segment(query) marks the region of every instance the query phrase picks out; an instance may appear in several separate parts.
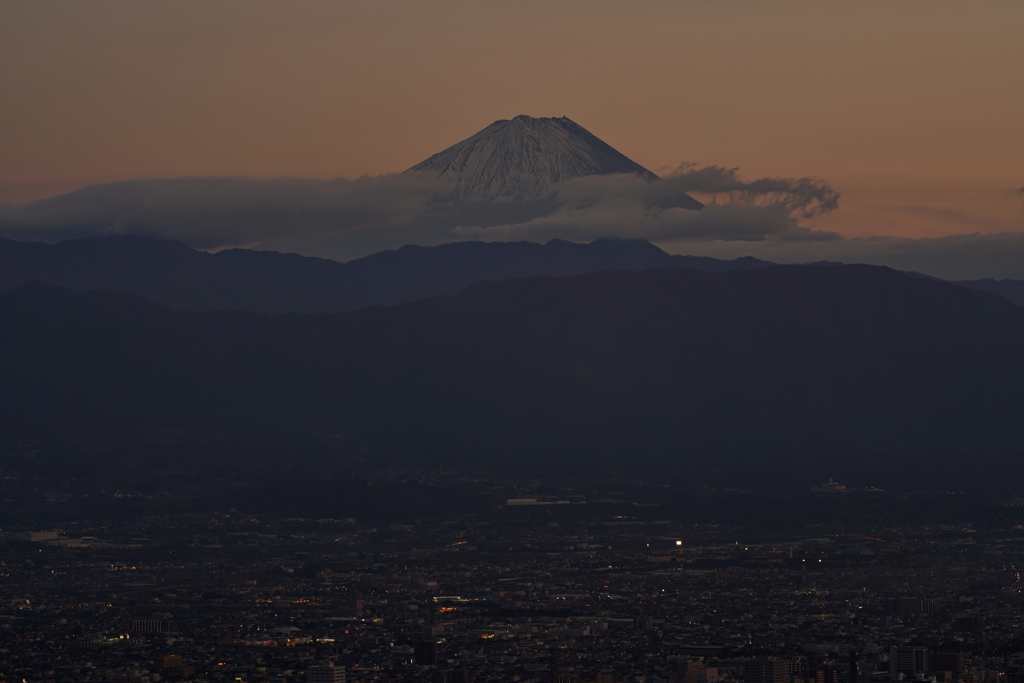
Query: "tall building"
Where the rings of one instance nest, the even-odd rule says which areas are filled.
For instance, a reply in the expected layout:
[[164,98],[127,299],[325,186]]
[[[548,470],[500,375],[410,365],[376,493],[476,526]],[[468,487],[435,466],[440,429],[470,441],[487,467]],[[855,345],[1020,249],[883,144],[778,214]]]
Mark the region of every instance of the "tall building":
[[983,616],[975,614],[957,616],[954,621],[953,628],[955,632],[968,633],[981,632],[985,631],[985,620]]
[[846,492],[848,487],[835,481],[830,477],[828,481],[819,487],[811,487],[810,492],[822,492],[839,493]]
[[928,671],[931,666],[929,649],[921,647],[899,646],[893,645],[890,651],[890,675],[894,680],[898,678],[898,673],[903,673],[907,677],[912,677],[916,674]]
[[744,682],[749,683],[789,683],[790,677],[790,663],[786,660],[771,658],[759,658],[748,660],[744,665]]
[[931,666],[930,670],[940,672],[948,671],[954,673],[958,673],[964,669],[963,653],[933,653],[931,656]]
[[698,661],[689,661],[681,666],[678,674],[674,679],[679,683],[700,683],[704,667],[702,662]]
[[916,614],[923,613],[930,613],[934,611],[934,604],[932,600],[905,597],[901,597],[890,601],[891,611],[898,615]]
[[36,542],[51,540],[55,540],[60,537],[60,533],[56,531],[50,532],[30,532],[13,535],[13,540]]
[[568,673],[560,673],[552,671],[549,676],[549,683],[583,683],[580,674]]
[[165,619],[137,619],[131,621],[131,632],[175,632],[178,630],[176,621]]
[[424,640],[415,643],[414,649],[415,663],[419,666],[436,666],[438,663],[438,644],[436,641]]
[[335,667],[332,661],[327,660],[323,660],[320,664],[307,668],[307,679],[308,683],[345,683],[345,669],[342,667]]
[[825,665],[813,671],[812,670],[810,677],[817,683],[836,683],[836,670],[830,665]]

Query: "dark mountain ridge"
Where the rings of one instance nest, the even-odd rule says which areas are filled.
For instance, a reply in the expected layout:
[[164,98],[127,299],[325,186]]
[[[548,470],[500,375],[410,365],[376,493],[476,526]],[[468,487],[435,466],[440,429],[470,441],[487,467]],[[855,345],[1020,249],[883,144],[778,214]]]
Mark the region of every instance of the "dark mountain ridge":
[[978,280],[969,280],[957,281],[957,283],[972,289],[990,292],[1000,295],[1018,306],[1024,306],[1024,281],[1006,279],[998,280],[990,278]]
[[453,294],[476,282],[544,275],[565,276],[610,269],[638,270],[656,267],[698,268],[714,272],[771,265],[749,257],[728,261],[701,257],[671,256],[646,241],[599,240],[585,245],[555,239],[545,244],[526,242],[502,243],[463,242],[434,247],[408,246],[343,263],[336,261],[275,252],[232,249],[211,254],[192,249],[178,242],[135,237],[117,237],[66,241],[52,245],[0,239],[0,292],[34,281],[66,287],[78,293],[96,289],[111,289],[140,295],[179,310],[246,310],[267,313],[352,311],[378,304],[393,305],[444,294]]
[[867,266],[784,266],[714,274],[693,270],[606,271],[565,278],[541,277],[476,284],[459,293],[392,307],[374,307],[354,313],[269,316],[245,312],[178,312],[134,296],[101,290],[81,295],[34,283],[0,296],[0,373],[3,440],[98,437],[124,430],[289,435],[328,431],[425,463],[441,463],[524,474],[629,471],[698,478],[725,470],[734,478],[776,482],[831,473],[888,476],[897,470],[948,482],[1022,482],[1024,390],[1024,312],[999,296]]
[[[336,261],[275,252],[232,249],[211,254],[194,250],[178,242],[132,237],[70,240],[51,245],[0,239],[0,293],[32,281],[65,287],[79,293],[97,289],[110,289],[139,295],[178,310],[245,310],[270,314],[354,311],[374,305],[394,305],[446,294],[453,294],[474,283],[544,275],[569,276],[604,270],[638,270],[672,267],[721,272],[776,265],[748,257],[725,261],[704,257],[670,255],[644,240],[598,240],[585,245],[555,239],[545,244],[526,242],[504,243],[462,242],[433,247],[408,246],[343,263]],[[983,280],[961,282],[968,287],[996,292],[1019,305],[1024,305],[1024,282]]]

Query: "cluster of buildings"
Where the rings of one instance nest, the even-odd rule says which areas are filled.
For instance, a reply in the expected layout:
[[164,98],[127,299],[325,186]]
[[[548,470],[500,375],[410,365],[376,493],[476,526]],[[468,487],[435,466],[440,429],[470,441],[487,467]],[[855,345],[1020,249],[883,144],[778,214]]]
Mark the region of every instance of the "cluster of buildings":
[[553,522],[547,505],[519,504],[491,512],[372,526],[349,519],[263,519],[235,512],[207,516],[181,515],[70,525],[60,529],[6,529],[0,556],[0,681],[106,681],[449,682],[850,683],[912,681],[943,683],[1024,683],[1024,614],[1019,569],[1024,562],[1024,535],[1015,530],[977,532],[971,527],[815,528],[805,536],[742,537],[740,529],[602,513],[600,506],[571,505],[574,515]]

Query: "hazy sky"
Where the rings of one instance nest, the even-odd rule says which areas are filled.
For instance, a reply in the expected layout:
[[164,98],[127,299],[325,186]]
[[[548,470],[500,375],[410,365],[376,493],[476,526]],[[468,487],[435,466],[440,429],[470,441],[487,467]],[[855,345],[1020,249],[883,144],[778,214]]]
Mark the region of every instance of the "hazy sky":
[[1024,230],[1024,200],[1013,192],[1024,186],[1024,2],[741,0],[614,1],[364,0],[287,2],[182,0],[141,2],[10,0],[0,5],[0,202],[18,204],[99,182],[148,177],[223,176],[335,178],[400,171],[493,122],[518,115],[567,116],[656,173],[689,162],[739,167],[741,176],[818,176],[842,194],[839,210],[816,219],[815,227],[852,237],[874,235],[927,236]]

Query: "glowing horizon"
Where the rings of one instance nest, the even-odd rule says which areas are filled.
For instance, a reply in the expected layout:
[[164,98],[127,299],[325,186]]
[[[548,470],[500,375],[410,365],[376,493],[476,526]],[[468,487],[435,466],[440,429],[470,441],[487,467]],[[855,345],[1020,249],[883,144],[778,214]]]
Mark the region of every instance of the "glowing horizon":
[[287,5],[269,2],[146,3],[98,0],[85,6],[70,2],[8,4],[0,8],[0,56],[7,67],[0,76],[7,102],[0,115],[0,202],[20,204],[101,182],[154,177],[209,176],[347,178],[401,171],[496,121],[521,114],[569,117],[641,165],[659,174],[684,162],[739,167],[742,177],[817,177],[843,194],[839,210],[816,218],[811,227],[853,237],[877,235],[920,237],[1024,230],[1024,203],[1015,191],[1024,185],[1024,132],[1017,121],[1024,108],[1024,89],[1016,87],[1016,65],[1024,62],[1024,45],[1017,34],[1024,6],[1002,0],[975,6],[949,1],[828,5],[803,0],[717,2],[524,2],[483,4],[452,0],[426,5],[405,0]]

